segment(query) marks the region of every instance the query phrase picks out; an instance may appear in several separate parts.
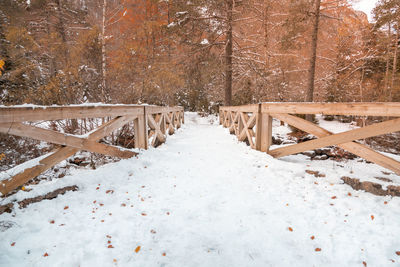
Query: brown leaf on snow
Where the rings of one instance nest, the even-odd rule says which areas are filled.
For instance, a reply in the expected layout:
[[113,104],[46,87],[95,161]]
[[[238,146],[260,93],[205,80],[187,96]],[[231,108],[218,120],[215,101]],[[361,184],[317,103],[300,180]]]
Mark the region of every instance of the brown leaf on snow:
[[292,232],[293,232],[293,229],[290,227],[288,227],[288,230]]
[[140,251],[141,247],[142,246],[137,246],[135,250],[136,254],[137,253]]
[[386,201],[384,201],[384,204],[387,205],[389,203]]
[[321,250],[321,248],[316,248],[315,250],[316,252],[320,252]]
[[106,190],[106,194],[112,193],[110,194],[114,193],[114,190]]
[[112,236],[108,235],[105,236],[108,238],[112,238]]
[[400,251],[396,251],[396,253],[395,251],[396,255],[400,256]]
[[68,206],[66,206],[65,205],[64,210],[66,210],[70,207]]
[[162,252],[162,256],[166,256],[166,255],[165,251],[163,254]]
[[352,196],[353,195],[349,192],[348,191],[348,196]]
[[111,245],[108,245],[108,248],[115,248]]
[[53,220],[52,220],[48,223],[53,224],[56,222]]
[[315,236],[311,236],[310,239],[313,240],[315,239]]
[[106,242],[109,244],[111,244],[111,241],[109,240]]
[[167,215],[170,215],[170,212],[166,212]]
[[121,204],[122,207],[126,207],[126,204],[124,203]]
[[46,252],[43,256],[44,257],[48,257],[50,255]]
[[374,215],[371,215],[371,220],[374,220]]
[[361,263],[366,267],[367,267],[367,263],[364,261]]
[[143,216],[147,216],[147,214],[143,212],[143,213],[140,214]]
[[156,234],[156,231],[152,229],[150,232],[153,234]]
[[336,196],[332,196],[331,199],[336,199],[337,197]]
[[13,242],[12,241],[11,246],[15,246],[15,242]]

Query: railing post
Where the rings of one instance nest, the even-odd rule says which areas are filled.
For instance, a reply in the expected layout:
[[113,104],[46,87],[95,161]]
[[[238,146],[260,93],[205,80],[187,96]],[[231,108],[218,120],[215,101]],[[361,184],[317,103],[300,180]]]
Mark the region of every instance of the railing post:
[[148,137],[147,124],[147,120],[146,107],[144,106],[140,108],[144,109],[143,110],[143,114],[139,115],[138,116],[134,121],[134,128],[135,148],[149,149],[148,148]]
[[262,104],[259,104],[258,107],[257,119],[256,128],[256,149],[263,152],[269,152],[269,149],[272,143],[272,117],[267,113],[262,113]]

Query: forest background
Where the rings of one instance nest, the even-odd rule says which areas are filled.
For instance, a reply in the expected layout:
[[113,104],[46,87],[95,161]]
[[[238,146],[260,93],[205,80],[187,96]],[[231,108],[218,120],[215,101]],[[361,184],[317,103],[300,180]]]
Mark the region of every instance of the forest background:
[[400,101],[399,51],[400,0],[380,0],[373,12],[374,22],[369,22],[366,13],[354,10],[349,0],[122,0],[0,0],[0,104],[9,105],[28,103],[43,105],[60,105],[93,102],[118,103],[144,103],[162,105],[183,105],[186,110],[212,112],[221,104],[245,104],[269,101],[320,101],[333,102]]

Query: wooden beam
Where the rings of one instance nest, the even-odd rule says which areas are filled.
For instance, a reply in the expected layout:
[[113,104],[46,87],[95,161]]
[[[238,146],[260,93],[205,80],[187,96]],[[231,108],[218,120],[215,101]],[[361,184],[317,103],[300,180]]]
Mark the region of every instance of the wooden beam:
[[[39,161],[39,165],[26,169],[22,172],[12,177],[11,179],[0,182],[0,191],[3,195],[7,194],[11,191],[37,176],[43,172],[49,169],[60,162],[73,155],[81,149],[70,147],[63,147],[56,150],[56,151],[45,158]],[[118,117],[102,125],[96,129],[88,135],[88,140],[96,141],[106,136],[116,129],[117,129],[125,124],[129,118],[123,117]]]
[[110,117],[123,116],[129,116],[144,115],[144,107],[136,105],[119,105],[111,106],[105,105],[107,106],[71,106],[49,107],[0,107],[0,123],[19,122],[29,121],[50,120],[68,119],[85,118],[92,118],[110,116]]
[[272,118],[269,114],[263,113],[259,113],[258,116],[256,127],[256,149],[263,152],[268,152],[270,147],[272,143]]
[[[280,148],[270,151],[269,155],[270,154],[275,157],[281,157],[302,152],[315,149],[322,147],[334,145],[339,145],[343,144],[348,143],[354,140],[362,139],[378,135],[394,132],[400,130],[400,119],[395,119],[397,120],[393,120],[380,123],[357,129],[351,131],[340,133],[327,136],[314,140],[312,140],[298,144]],[[304,124],[302,127],[305,131],[310,132],[309,125]]]
[[116,147],[99,143],[88,139],[75,136],[71,135],[64,134],[54,131],[32,126],[27,125],[20,123],[8,123],[6,124],[0,124],[0,132],[25,137],[56,144],[78,148],[80,150],[86,150],[91,152],[124,158],[128,158],[136,155],[136,153],[129,151],[123,151]]
[[[380,153],[379,153],[364,145],[358,143],[352,142],[340,144],[337,146],[346,150],[369,161],[373,162],[383,167],[393,171],[399,175],[400,175],[400,162],[397,161]],[[301,118],[287,114],[273,114],[273,118],[274,117],[291,125],[301,130],[306,131],[311,134],[319,138],[329,136],[333,133]]]
[[400,117],[400,103],[394,102],[384,102],[380,103],[263,103],[261,109],[261,113],[276,113],[309,114],[315,114],[338,115],[348,115],[371,116],[385,116]]

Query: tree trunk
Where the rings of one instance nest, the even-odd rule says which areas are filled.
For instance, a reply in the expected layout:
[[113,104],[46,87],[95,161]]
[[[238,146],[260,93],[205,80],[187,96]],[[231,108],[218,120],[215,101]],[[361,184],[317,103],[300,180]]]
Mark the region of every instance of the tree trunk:
[[386,101],[387,99],[389,87],[389,70],[390,56],[389,56],[391,41],[391,25],[389,22],[388,29],[388,42],[387,47],[386,64],[385,78],[384,93],[384,97],[383,101]]
[[103,0],[103,5],[102,24],[102,71],[101,73],[102,75],[101,91],[102,95],[102,101],[107,102],[106,89],[106,38],[105,34],[106,30],[106,16],[107,0]]
[[[315,16],[312,35],[311,52],[309,68],[308,84],[308,88],[306,98],[306,102],[313,102],[314,87],[315,73],[316,60],[317,48],[318,36],[319,24],[320,10],[320,6],[321,0],[316,0],[315,10],[314,14]],[[306,115],[306,119],[310,121],[312,120],[312,116],[310,115]]]
[[265,55],[265,69],[267,73],[269,70],[270,65],[269,54],[268,47],[269,49],[269,39],[268,22],[268,18],[270,5],[269,1],[271,0],[264,0],[264,37]]
[[232,61],[233,47],[232,38],[233,8],[233,0],[226,0],[227,6],[227,31],[226,35],[225,58],[225,105],[228,106],[232,105]]
[[306,97],[306,101],[308,102],[312,102],[313,100],[314,86],[315,74],[316,58],[317,48],[318,36],[319,24],[320,4],[321,0],[317,0],[316,2],[315,11],[315,16],[312,35],[310,63],[309,65],[308,82],[308,88]]
[[395,76],[396,76],[397,64],[398,43],[399,39],[399,30],[400,30],[399,26],[397,26],[395,40],[394,45],[395,43],[395,47],[393,61],[393,65],[391,81],[391,85],[389,93],[389,102],[393,101],[392,100],[392,94],[394,86]]

